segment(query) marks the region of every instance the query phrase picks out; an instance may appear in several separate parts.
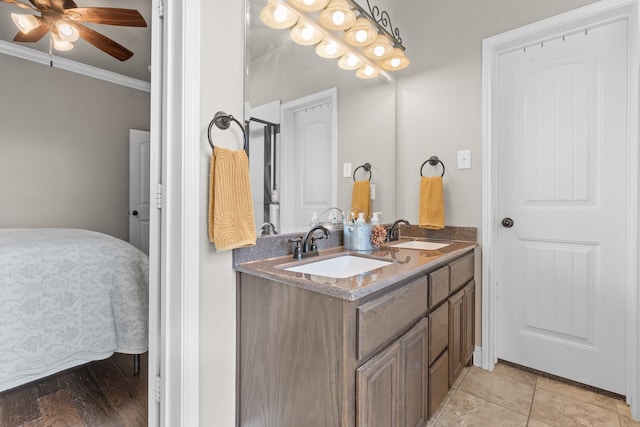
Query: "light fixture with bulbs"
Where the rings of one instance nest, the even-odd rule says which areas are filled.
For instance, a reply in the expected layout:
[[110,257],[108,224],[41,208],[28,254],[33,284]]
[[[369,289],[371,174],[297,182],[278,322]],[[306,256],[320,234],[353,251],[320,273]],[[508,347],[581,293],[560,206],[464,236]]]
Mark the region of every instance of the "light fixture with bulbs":
[[264,24],[275,29],[290,29],[290,37],[296,43],[307,46],[315,46],[316,53],[323,58],[338,59],[338,67],[347,70],[356,70],[356,76],[365,79],[375,78],[382,74],[388,76],[385,71],[396,71],[407,67],[410,62],[404,53],[405,49],[399,34],[399,30],[391,25],[391,21],[386,11],[381,12],[377,6],[372,7],[367,0],[368,12],[353,0],[268,0],[268,4],[261,10],[260,17]]

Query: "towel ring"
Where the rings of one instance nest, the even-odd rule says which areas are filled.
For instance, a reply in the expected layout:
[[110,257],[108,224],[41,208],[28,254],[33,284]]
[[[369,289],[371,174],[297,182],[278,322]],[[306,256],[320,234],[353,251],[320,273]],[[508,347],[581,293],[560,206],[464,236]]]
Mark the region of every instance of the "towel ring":
[[372,175],[371,168],[371,164],[367,162],[367,163],[357,167],[354,171],[353,176],[353,180],[356,181],[356,172],[361,168],[362,168],[366,171],[369,172],[369,181],[371,181]]
[[247,145],[247,136],[246,131],[243,125],[233,116],[222,111],[218,111],[214,116],[208,127],[208,132],[207,132],[209,144],[213,150],[214,146],[211,136],[211,131],[214,124],[220,129],[225,130],[229,128],[232,121],[238,124],[241,129],[243,133],[244,146],[243,147],[246,151]]
[[428,163],[433,166],[435,166],[439,163],[441,164],[443,169],[441,177],[443,177],[445,173],[445,166],[443,162],[436,156],[433,156],[423,163],[420,169],[420,176],[422,177],[423,175],[422,170],[425,164]]

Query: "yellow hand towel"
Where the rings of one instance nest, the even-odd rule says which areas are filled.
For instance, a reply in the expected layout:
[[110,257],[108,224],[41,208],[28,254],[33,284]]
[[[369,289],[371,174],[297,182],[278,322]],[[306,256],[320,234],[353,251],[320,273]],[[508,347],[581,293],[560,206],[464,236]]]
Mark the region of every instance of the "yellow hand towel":
[[215,244],[217,251],[221,251],[248,246],[256,245],[256,232],[249,177],[248,160],[245,150],[234,151],[223,148],[215,147],[211,158],[210,171],[209,206],[209,214],[208,229],[210,241]]
[[438,176],[429,177],[421,176],[420,191],[419,218],[419,227],[436,230],[444,228],[445,215],[444,212],[444,198],[442,181],[442,177]]
[[370,218],[371,214],[370,186],[370,181],[367,180],[363,181],[355,181],[353,186],[352,199],[352,205],[351,212],[352,210],[357,218],[359,212],[364,212],[366,218]]

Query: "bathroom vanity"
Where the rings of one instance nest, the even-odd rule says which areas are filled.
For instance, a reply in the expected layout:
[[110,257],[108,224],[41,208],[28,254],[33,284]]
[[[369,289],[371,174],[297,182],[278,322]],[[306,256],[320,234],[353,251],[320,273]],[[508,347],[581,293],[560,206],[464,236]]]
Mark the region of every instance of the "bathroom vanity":
[[[432,251],[388,246],[361,254],[346,251],[341,247],[322,251],[319,257],[295,261],[288,256],[237,264],[238,380],[238,425],[280,427],[424,426],[431,415],[435,413],[465,365],[470,363],[474,349],[475,319],[474,242],[447,242],[447,246]],[[288,269],[302,265],[347,255],[385,261],[383,266],[344,278],[332,271],[311,274]]]

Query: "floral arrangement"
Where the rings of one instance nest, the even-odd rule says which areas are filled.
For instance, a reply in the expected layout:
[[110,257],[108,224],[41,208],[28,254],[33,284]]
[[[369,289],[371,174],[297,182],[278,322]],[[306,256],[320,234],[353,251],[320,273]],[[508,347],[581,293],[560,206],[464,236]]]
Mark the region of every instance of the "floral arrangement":
[[373,226],[370,240],[371,240],[372,245],[375,247],[379,247],[386,240],[387,234],[386,228],[379,224],[377,224]]

